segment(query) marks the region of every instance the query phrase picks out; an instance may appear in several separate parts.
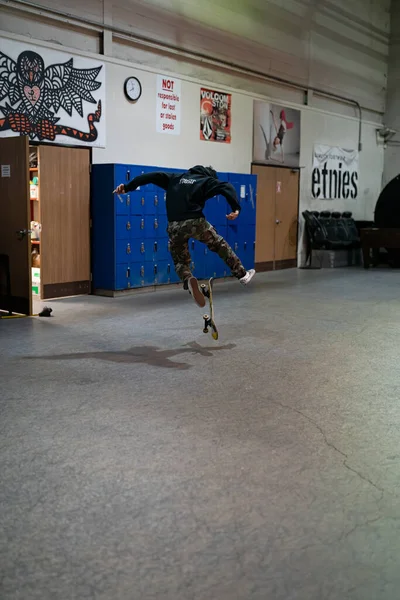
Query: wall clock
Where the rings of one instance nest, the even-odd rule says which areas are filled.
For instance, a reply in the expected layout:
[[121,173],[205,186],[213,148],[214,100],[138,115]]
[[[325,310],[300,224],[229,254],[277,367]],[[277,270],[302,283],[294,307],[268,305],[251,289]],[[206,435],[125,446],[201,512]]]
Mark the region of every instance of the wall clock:
[[132,77],[127,78],[124,84],[124,93],[128,100],[135,102],[139,99],[142,93],[142,87],[140,82],[137,78],[132,76]]

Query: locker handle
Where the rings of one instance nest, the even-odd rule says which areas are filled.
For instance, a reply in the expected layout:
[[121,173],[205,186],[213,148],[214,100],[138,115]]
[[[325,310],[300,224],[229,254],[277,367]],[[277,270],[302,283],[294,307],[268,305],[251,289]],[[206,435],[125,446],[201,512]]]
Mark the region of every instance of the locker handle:
[[126,229],[129,231],[131,229],[131,225],[129,221],[128,221],[126,225]]
[[141,204],[143,207],[145,203],[145,199],[143,196],[141,199]]
[[171,266],[172,265],[168,264],[167,269],[167,273],[170,274],[171,270]]
[[142,253],[146,252],[145,251],[144,243],[141,243],[141,251],[140,249],[141,253]]
[[154,252],[156,253],[158,249],[158,243],[156,242],[154,242]]
[[154,274],[157,275],[158,268],[156,263],[154,266]]
[[239,243],[235,242],[234,249],[237,250],[238,248],[238,244]]
[[126,179],[129,183],[130,179],[130,170],[127,170],[126,173]]
[[127,195],[127,206],[130,206],[130,195]]
[[144,277],[144,266],[142,266],[140,270],[140,273],[141,277]]
[[145,223],[144,219],[141,219],[141,225],[140,227],[143,231],[145,227]]
[[130,276],[130,267],[128,267],[126,273],[126,277],[129,278]]
[[155,206],[158,206],[158,196],[156,195],[155,194],[154,201]]
[[130,254],[131,253],[131,249],[130,244],[127,244],[127,254]]
[[195,247],[195,243],[193,239],[192,241],[192,249],[193,251]]
[[158,221],[156,218],[154,221],[154,229],[158,229]]

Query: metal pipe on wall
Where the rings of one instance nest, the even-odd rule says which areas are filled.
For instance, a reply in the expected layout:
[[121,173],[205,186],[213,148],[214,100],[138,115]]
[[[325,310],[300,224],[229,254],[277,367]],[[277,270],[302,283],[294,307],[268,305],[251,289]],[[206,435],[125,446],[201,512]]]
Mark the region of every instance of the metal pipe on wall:
[[362,108],[359,102],[352,98],[332,93],[316,87],[301,85],[281,77],[271,75],[220,59],[213,59],[202,53],[190,50],[185,50],[165,42],[160,43],[146,37],[135,34],[110,24],[100,23],[86,18],[73,15],[24,0],[0,0],[0,4],[36,12],[45,17],[54,16],[70,22],[93,28],[100,33],[104,31],[110,31],[115,37],[128,40],[138,45],[154,50],[158,50],[181,56],[212,66],[223,67],[233,72],[278,85],[284,86],[304,92],[310,91],[319,96],[331,99],[338,102],[354,106],[357,110],[359,119],[358,140],[358,150],[362,151]]

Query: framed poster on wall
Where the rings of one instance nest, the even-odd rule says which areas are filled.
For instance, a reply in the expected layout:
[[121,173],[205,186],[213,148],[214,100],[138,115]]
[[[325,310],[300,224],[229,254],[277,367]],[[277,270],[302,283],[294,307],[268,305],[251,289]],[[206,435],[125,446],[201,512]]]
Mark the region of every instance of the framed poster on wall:
[[224,143],[231,143],[231,104],[232,98],[230,94],[209,89],[201,88],[200,91],[200,140]]
[[359,154],[358,150],[347,149],[318,144],[314,144],[313,161],[312,182],[311,187],[312,197],[318,199],[356,199],[358,195],[358,172]]
[[277,166],[299,167],[300,153],[300,130],[301,112],[298,110],[262,101],[254,101],[254,113],[253,124],[254,128],[253,137],[253,162],[260,163],[269,164]]
[[0,44],[0,137],[27,135],[31,141],[97,147],[105,147],[106,130],[105,115],[105,65],[96,59],[83,57],[69,53],[2,38]]

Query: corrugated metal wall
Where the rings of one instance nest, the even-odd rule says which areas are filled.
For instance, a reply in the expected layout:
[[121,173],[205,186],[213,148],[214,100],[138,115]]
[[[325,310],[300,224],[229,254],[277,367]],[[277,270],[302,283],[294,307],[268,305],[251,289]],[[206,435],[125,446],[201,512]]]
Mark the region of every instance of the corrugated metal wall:
[[[386,90],[390,21],[390,0],[201,0],[84,0],[39,0],[33,4],[72,14],[101,25],[104,21],[116,27],[147,38],[269,74],[289,79],[305,86],[312,86],[353,98],[372,111],[384,112]],[[88,30],[84,33],[60,21],[60,34],[54,30],[54,24],[43,17],[25,15],[23,20],[15,20],[16,8],[11,0],[1,20],[1,29],[67,45],[74,45],[81,50],[98,51],[102,48],[99,34]],[[126,51],[126,45],[119,42],[113,45],[112,54],[118,58],[133,58],[134,54]],[[156,61],[149,53],[139,53],[140,62],[154,66]],[[195,76],[199,74],[196,64],[185,68],[185,74]]]

